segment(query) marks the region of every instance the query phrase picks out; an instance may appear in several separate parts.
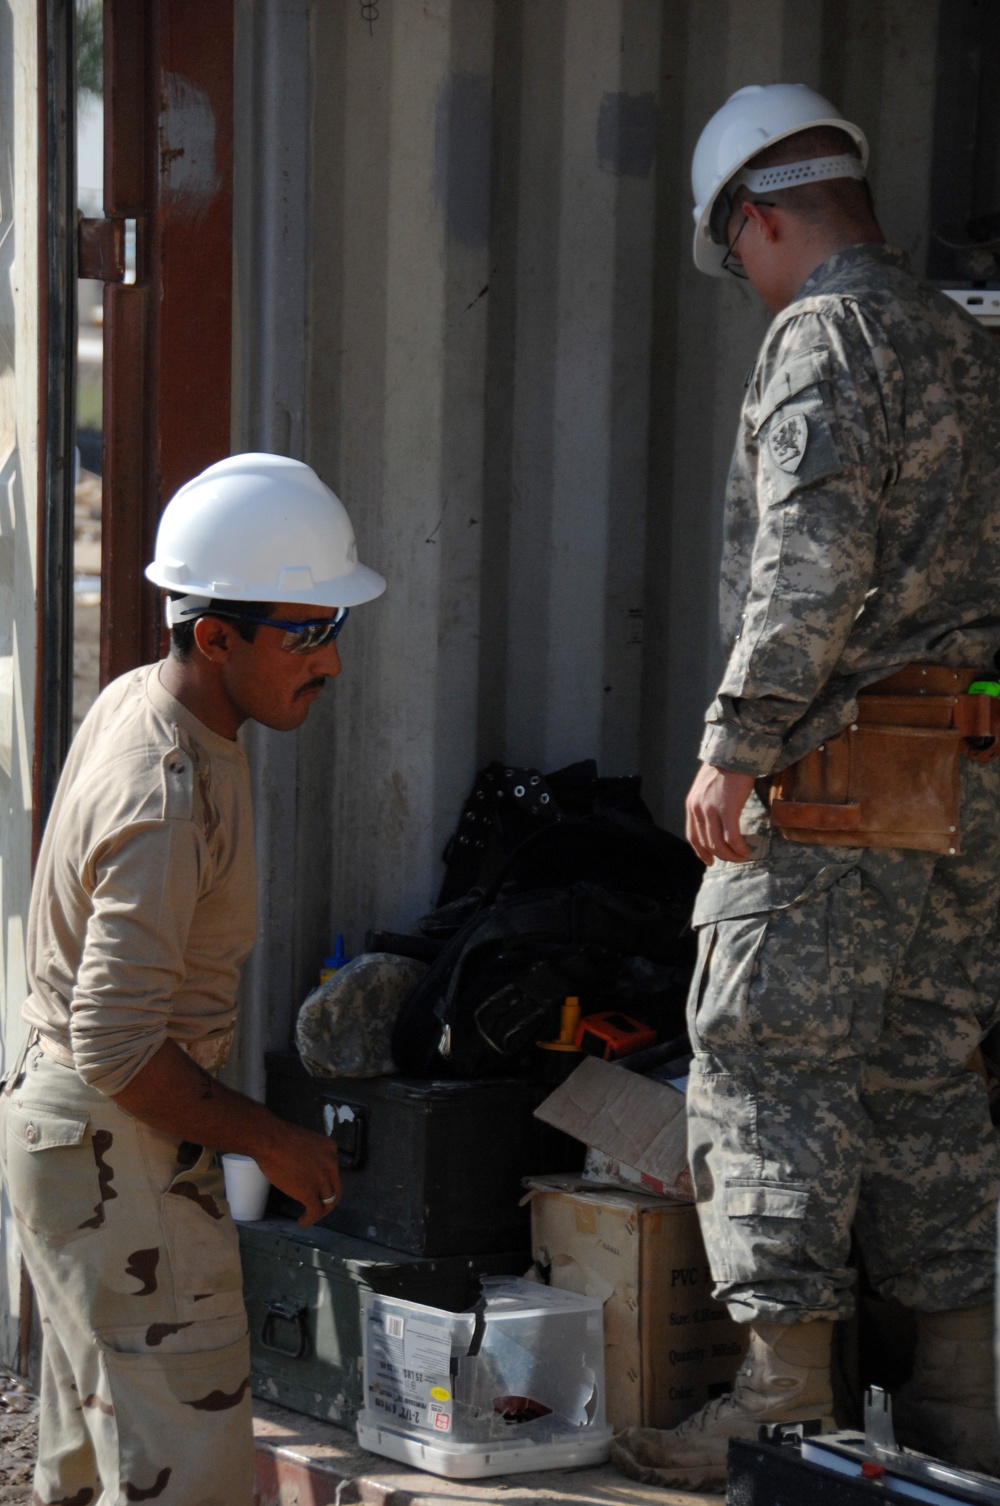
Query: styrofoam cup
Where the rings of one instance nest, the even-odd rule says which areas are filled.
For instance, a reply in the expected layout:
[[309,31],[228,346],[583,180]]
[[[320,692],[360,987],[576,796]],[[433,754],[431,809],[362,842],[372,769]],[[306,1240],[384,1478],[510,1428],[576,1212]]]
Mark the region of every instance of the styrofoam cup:
[[225,1153],[221,1156],[227,1198],[233,1218],[237,1221],[256,1221],[263,1218],[270,1187],[270,1183],[254,1159],[246,1155],[235,1153]]

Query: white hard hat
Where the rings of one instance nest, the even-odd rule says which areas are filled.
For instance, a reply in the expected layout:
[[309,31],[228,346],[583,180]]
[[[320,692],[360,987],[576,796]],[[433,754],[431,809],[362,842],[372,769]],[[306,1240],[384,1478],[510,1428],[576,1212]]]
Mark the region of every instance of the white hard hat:
[[384,578],[358,561],[354,531],[344,505],[307,464],[286,457],[263,453],[244,453],[217,462],[180,488],[166,508],[159,523],[154,559],[144,572],[153,583],[190,599],[180,611],[169,611],[182,603],[168,603],[168,624],[198,614],[209,600],[255,601],[337,607],[355,605],[378,597],[387,587]]
[[845,119],[829,101],[806,85],[798,84],[749,85],[735,92],[705,125],[693,155],[691,177],[695,206],[694,260],[698,269],[711,275],[724,275],[722,264],[727,248],[713,233],[712,218],[720,194],[746,163],[766,147],[800,131],[819,126],[837,127],[853,140],[861,154],[860,161],[852,156],[814,159],[807,163],[783,164],[780,168],[764,169],[769,181],[757,181],[759,174],[747,174],[748,185],[754,193],[832,177],[863,177],[868,157],[868,144],[861,129]]

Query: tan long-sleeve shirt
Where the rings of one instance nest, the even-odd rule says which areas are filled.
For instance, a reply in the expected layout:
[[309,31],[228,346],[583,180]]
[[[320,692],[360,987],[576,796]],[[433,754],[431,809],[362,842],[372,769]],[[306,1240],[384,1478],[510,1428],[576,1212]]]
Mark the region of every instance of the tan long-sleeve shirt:
[[38,1029],[46,1050],[106,1094],[119,1093],[169,1037],[207,1068],[222,1064],[232,1036],[239,968],[255,936],[255,877],[251,804],[247,763],[239,745],[211,731],[162,687],[155,663],[125,675],[105,689],[84,721],[71,748],[46,827],[33,888],[28,931],[28,972],[31,992],[24,1006],[24,1017]]

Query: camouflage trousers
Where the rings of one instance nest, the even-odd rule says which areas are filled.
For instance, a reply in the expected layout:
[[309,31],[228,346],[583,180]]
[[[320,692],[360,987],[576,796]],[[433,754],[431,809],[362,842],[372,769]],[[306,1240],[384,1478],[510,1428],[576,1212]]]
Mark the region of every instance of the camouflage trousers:
[[177,1141],[138,1122],[68,1069],[32,1047],[20,1078],[0,1098],[0,1155],[6,1191],[41,1314],[43,1340],[39,1448],[32,1500],[39,1506],[123,1506],[125,1502],[154,1501],[160,1506],[251,1506],[253,1453],[248,1346],[237,1233],[228,1210],[214,1153]]
[[983,1081],[967,1063],[1000,1011],[1000,864],[996,859],[1000,795],[1000,761],[985,766],[962,759],[962,837],[960,854],[799,844],[769,831],[765,810],[754,797],[745,824],[757,845],[753,861],[708,868],[694,913],[700,949],[687,1012],[695,1056],[688,1093],[689,1156],[716,1294],[737,1318],[843,1318],[853,1311],[853,1270],[847,1265],[852,1225],[876,1290],[926,1311],[974,1306],[992,1300],[999,1155]]

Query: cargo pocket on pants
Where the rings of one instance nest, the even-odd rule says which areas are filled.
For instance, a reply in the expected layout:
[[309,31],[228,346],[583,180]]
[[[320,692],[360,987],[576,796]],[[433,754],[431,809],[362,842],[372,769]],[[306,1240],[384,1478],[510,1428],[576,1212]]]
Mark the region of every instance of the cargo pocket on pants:
[[808,1189],[775,1183],[727,1180],[724,1191],[725,1229],[728,1236],[720,1259],[713,1258],[713,1266],[717,1279],[739,1283],[766,1280],[795,1275],[801,1270],[804,1253],[804,1223],[809,1197]]
[[697,962],[689,996],[688,1024],[693,1050],[715,1054],[746,1049],[754,1044],[748,1030],[748,1002],[751,984],[757,970],[757,958],[767,931],[768,917],[756,914],[706,923],[699,929]]
[[195,1164],[179,1172],[162,1196],[161,1215],[170,1268],[173,1277],[178,1315],[187,1319],[202,1320],[230,1317],[243,1312],[242,1281],[238,1234],[225,1198],[223,1175],[213,1151],[204,1150]]
[[170,1500],[226,1503],[225,1506],[251,1506],[253,1459],[249,1343],[246,1337],[217,1349],[194,1353],[151,1355],[149,1353],[124,1353],[102,1344],[103,1394],[91,1404],[96,1405],[98,1432],[103,1431],[103,1451],[115,1450],[117,1459],[102,1451],[101,1440],[96,1441],[101,1473],[121,1480],[123,1500],[156,1499],[165,1492]]
[[748,1032],[756,1049],[808,1062],[824,1062],[850,1039],[854,1025],[856,929],[859,921],[860,873],[854,868],[819,890],[778,912],[771,918],[764,941],[758,952],[747,1001]]
[[760,896],[750,884],[717,898],[714,915],[700,924],[698,965],[690,996],[689,1031],[694,1049],[724,1058],[740,1051],[771,1053],[804,1062],[825,1061],[850,1040],[854,1026],[855,934],[860,914],[861,874],[849,865],[827,865],[792,897],[771,896],[773,908],[761,914]]
[[3,1099],[4,1170],[8,1194],[16,1220],[51,1244],[61,1246],[94,1231],[104,1223],[104,1198],[116,1196],[110,1184],[114,1175],[103,1159],[113,1139],[106,1131],[103,1140],[89,1133],[90,1118],[86,1112],[33,1104],[23,1104],[12,1098]]

